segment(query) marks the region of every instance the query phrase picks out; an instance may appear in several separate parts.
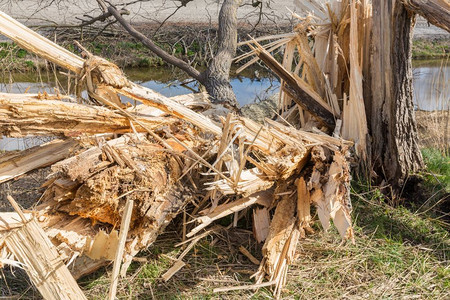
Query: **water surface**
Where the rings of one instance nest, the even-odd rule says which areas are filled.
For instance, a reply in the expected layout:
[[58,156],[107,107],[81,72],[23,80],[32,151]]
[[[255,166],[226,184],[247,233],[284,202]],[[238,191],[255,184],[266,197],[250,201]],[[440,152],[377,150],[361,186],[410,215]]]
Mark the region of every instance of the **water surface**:
[[413,98],[416,109],[429,111],[438,110],[450,110],[450,68],[446,60],[423,61],[418,60],[413,62],[413,81],[414,93]]
[[[443,61],[413,61],[414,100],[415,108],[423,110],[448,110],[450,93],[449,89],[450,67]],[[199,87],[196,82],[191,80],[178,70],[170,67],[125,69],[126,75],[133,81],[169,97],[198,91]],[[62,93],[73,93],[73,84],[68,82],[66,76],[55,76],[53,72],[3,73],[0,79],[0,92],[21,93],[36,93],[40,92],[55,93],[56,85]],[[277,78],[262,69],[249,68],[239,75],[231,75],[231,85],[241,106],[266,98],[278,91],[280,84]],[[48,139],[31,137],[18,139],[14,138],[0,138],[0,150],[9,150],[24,149],[41,144]]]

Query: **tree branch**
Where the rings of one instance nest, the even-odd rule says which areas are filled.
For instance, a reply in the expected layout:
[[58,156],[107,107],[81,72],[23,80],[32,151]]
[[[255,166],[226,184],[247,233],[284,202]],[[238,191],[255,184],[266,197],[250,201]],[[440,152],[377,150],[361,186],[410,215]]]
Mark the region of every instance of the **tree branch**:
[[108,8],[108,12],[112,14],[119,22],[132,36],[143,44],[154,53],[161,58],[166,62],[179,68],[184,71],[189,75],[197,80],[202,84],[205,85],[205,81],[204,78],[200,72],[184,61],[175,57],[175,56],[169,54],[165,51],[159,47],[151,40],[138,31],[127,22],[120,14],[115,7],[110,5]]
[[450,32],[450,5],[448,0],[430,0],[426,1],[420,0],[401,0],[406,9],[412,12],[420,15],[429,21],[430,23],[447,31]]

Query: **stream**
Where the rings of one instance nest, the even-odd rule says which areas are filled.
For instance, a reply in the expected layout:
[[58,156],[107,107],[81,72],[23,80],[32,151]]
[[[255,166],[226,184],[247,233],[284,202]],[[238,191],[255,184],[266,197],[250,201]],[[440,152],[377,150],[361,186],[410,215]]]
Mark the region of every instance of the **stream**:
[[[414,92],[413,99],[416,109],[428,111],[450,109],[450,92],[449,88],[450,68],[445,60],[433,60],[431,61],[413,61],[413,76]],[[147,69],[139,68],[125,69],[126,76],[133,81],[169,97],[189,93],[198,90],[197,83],[186,78],[183,73],[174,68],[168,67],[154,67]],[[231,84],[241,106],[259,101],[269,97],[278,91],[280,84],[277,78],[266,71],[261,69],[249,68],[240,74],[231,76]],[[40,92],[55,93],[55,86],[59,86],[60,90],[64,92],[71,88],[65,76],[55,76],[51,71],[43,72],[9,73],[1,73],[0,84],[0,92],[21,93],[36,93]],[[48,141],[48,137],[4,138],[0,139],[0,150],[20,150],[41,144]]]

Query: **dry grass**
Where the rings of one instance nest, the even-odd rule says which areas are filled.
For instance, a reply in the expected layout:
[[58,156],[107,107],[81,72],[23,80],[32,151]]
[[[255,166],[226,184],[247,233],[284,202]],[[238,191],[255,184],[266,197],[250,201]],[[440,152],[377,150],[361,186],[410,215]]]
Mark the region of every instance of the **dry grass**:
[[[357,190],[366,190],[362,195],[354,191],[354,198],[356,225],[356,245],[342,244],[337,232],[323,233],[316,223],[316,233],[300,243],[296,260],[290,269],[287,285],[282,295],[283,299],[446,299],[450,296],[450,270],[448,262],[450,251],[450,241],[448,232],[426,215],[417,215],[404,208],[393,208],[383,203],[381,193],[376,189],[367,193],[367,186],[355,185]],[[246,290],[214,294],[213,289],[218,287],[253,284],[250,275],[258,269],[250,261],[238,251],[238,246],[243,245],[258,258],[262,258],[250,231],[243,229],[233,229],[207,238],[197,244],[186,258],[187,265],[168,282],[164,282],[159,278],[171,265],[171,257],[175,258],[180,249],[173,247],[180,239],[177,231],[167,232],[160,236],[155,245],[142,255],[146,262],[135,262],[130,269],[127,277],[120,282],[119,299],[271,299],[271,291],[265,288],[255,291]],[[80,281],[90,299],[102,299],[108,290],[110,268],[106,268]],[[241,228],[249,224],[244,221]]]
[[[421,148],[432,148],[440,150],[444,154],[449,155],[450,146],[450,101],[450,88],[448,84],[448,67],[449,59],[443,59],[440,63],[439,71],[430,78],[427,79],[428,86],[425,87],[420,85],[415,91],[417,99],[424,94],[426,99],[422,99],[423,103],[428,103],[433,110],[432,111],[418,110],[415,113],[418,127],[419,141]],[[420,88],[426,89],[424,93],[420,94]]]
[[444,110],[440,111],[416,111],[416,118],[418,129],[419,141],[421,148],[430,148],[439,149],[443,153],[449,154],[450,136],[450,110]]
[[[420,213],[401,207],[394,208],[385,204],[385,198],[379,190],[354,181],[352,195],[354,210],[356,244],[342,244],[337,231],[323,233],[317,221],[314,226],[316,233],[300,243],[297,256],[290,269],[287,284],[281,295],[285,299],[450,299],[450,238],[445,219],[432,219],[430,214]],[[250,218],[243,218],[236,228],[211,235],[201,240],[185,258],[186,266],[166,283],[160,277],[173,263],[172,259],[177,257],[181,250],[174,245],[182,240],[180,226],[174,223],[161,235],[153,246],[140,254],[138,260],[132,263],[126,278],[120,280],[118,292],[118,299],[271,299],[271,292],[267,287],[256,291],[247,290],[213,294],[213,288],[252,284],[250,277],[258,268],[237,250],[241,244],[260,260],[262,256],[250,230],[251,223]],[[16,270],[14,274],[5,269],[6,280],[1,279],[0,296],[16,295],[20,299],[40,299],[39,294],[31,285],[23,271]],[[104,299],[109,289],[111,265],[81,279],[79,283],[89,299]],[[224,227],[232,222],[231,218],[218,221]]]

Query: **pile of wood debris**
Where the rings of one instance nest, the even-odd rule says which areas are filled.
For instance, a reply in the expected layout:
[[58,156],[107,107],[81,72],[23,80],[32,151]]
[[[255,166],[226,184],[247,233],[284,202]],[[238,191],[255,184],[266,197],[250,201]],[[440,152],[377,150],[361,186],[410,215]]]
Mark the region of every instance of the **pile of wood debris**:
[[[333,52],[321,68],[330,68],[331,76],[323,77],[301,28],[287,42],[284,66],[280,66],[260,45],[253,51],[279,74],[283,74],[282,117],[292,122],[293,111],[298,112],[302,127],[312,129],[308,131],[289,125],[284,121],[267,120],[264,125],[230,113],[216,122],[206,116],[222,109],[210,103],[204,94],[193,94],[168,98],[128,80],[117,66],[85,51],[82,58],[60,47],[0,12],[0,33],[8,37],[25,49],[56,64],[76,77],[79,91],[86,89],[90,97],[40,94],[0,94],[0,134],[7,136],[45,135],[60,136],[60,140],[0,158],[0,182],[10,180],[37,168],[50,165],[52,172],[45,184],[46,189],[33,211],[22,212],[12,197],[8,197],[17,213],[0,213],[0,264],[23,266],[44,297],[57,296],[63,299],[83,299],[82,293],[69,273],[78,278],[114,261],[112,292],[116,284],[120,266],[123,276],[136,253],[152,245],[157,236],[178,213],[189,206],[192,219],[185,222],[185,242],[195,243],[215,220],[234,214],[234,224],[250,207],[253,211],[253,229],[256,240],[262,244],[263,257],[258,271],[254,276],[257,284],[243,288],[274,286],[274,295],[279,295],[299,241],[312,231],[310,206],[314,204],[324,229],[330,228],[330,218],[343,238],[353,240],[349,191],[350,173],[348,158],[353,143],[341,138],[338,127],[333,136],[323,133],[334,131],[342,108],[335,93],[341,79],[350,80],[348,110],[356,109],[360,90],[351,83],[361,74],[342,74],[337,71],[343,68],[335,64]],[[290,72],[295,46],[304,58],[294,68],[303,70],[303,76]],[[174,265],[163,277],[166,281],[182,267],[185,250]],[[352,28],[355,16],[347,11],[342,11],[342,23]],[[143,104],[131,107],[122,104],[120,95]],[[358,58],[350,56],[350,65],[359,62]],[[350,40],[355,41],[354,30],[350,30]],[[350,44],[350,53],[359,52]]]
[[[310,128],[318,122],[325,127],[324,131],[334,131],[333,136],[341,136],[345,139],[354,141],[356,154],[364,161],[366,160],[366,140],[368,132],[364,103],[363,84],[369,84],[368,80],[363,81],[363,77],[368,79],[370,75],[369,63],[370,59],[370,38],[372,14],[372,7],[368,0],[359,1],[343,0],[323,3],[314,1],[298,2],[300,10],[307,14],[303,16],[292,14],[299,21],[292,33],[258,38],[240,44],[250,46],[251,51],[236,58],[236,62],[256,54],[256,56],[236,71],[241,71],[260,59],[281,78],[279,106],[282,119],[297,128]],[[284,54],[282,64],[279,63],[269,54],[282,48]],[[258,43],[263,41],[271,41],[262,46]]]

